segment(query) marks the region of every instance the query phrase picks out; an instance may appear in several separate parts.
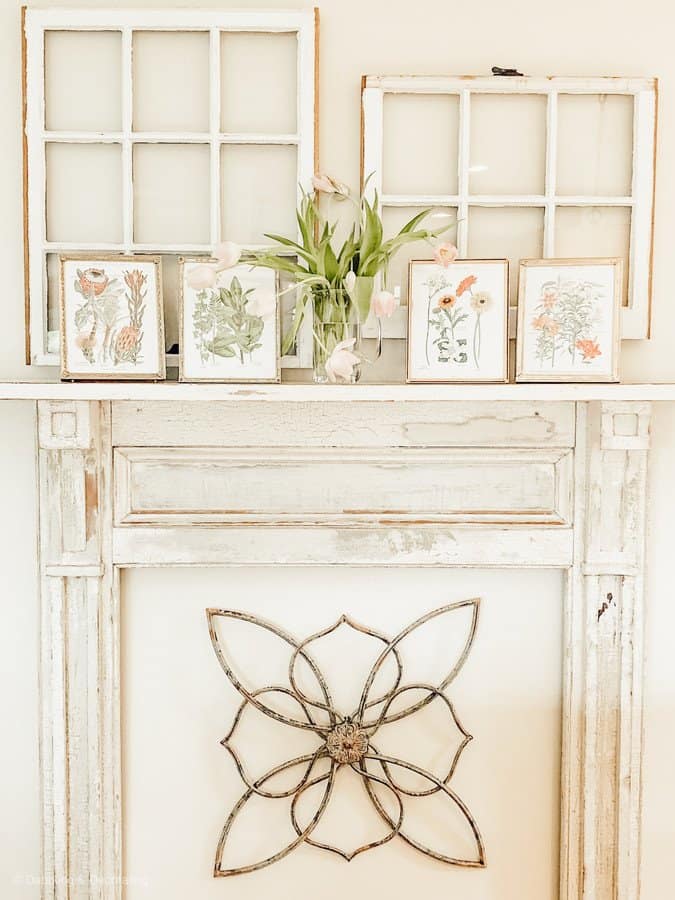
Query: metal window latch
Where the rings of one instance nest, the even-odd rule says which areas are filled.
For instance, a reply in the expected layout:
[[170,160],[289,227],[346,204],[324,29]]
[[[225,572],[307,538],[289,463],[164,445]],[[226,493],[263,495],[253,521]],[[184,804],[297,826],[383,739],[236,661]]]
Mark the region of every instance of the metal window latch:
[[523,77],[523,73],[514,68],[504,68],[497,66],[493,66],[491,70],[492,74],[496,76],[502,76],[511,77],[518,76]]

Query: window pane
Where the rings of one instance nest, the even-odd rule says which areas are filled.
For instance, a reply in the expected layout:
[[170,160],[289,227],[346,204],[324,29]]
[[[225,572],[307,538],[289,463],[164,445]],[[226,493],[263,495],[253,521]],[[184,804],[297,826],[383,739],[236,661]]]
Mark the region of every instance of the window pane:
[[609,196],[627,196],[631,195],[633,131],[633,97],[621,95],[561,95],[558,99],[558,154],[557,193],[563,195]]
[[196,244],[209,242],[210,198],[209,146],[200,144],[190,145],[166,144],[135,144],[133,157],[134,197],[134,238],[136,242],[155,245],[184,243]]
[[224,133],[295,133],[297,114],[297,34],[221,33],[221,128]]
[[506,208],[472,207],[469,214],[468,251],[469,258],[505,258],[509,260],[509,287],[510,305],[516,305],[517,298],[518,267],[521,259],[541,257],[543,252],[544,209],[529,207]]
[[556,210],[555,233],[555,247],[556,257],[619,257],[623,259],[623,294],[624,306],[627,302],[627,293],[631,219],[631,209],[622,207],[560,207]]
[[178,316],[179,303],[178,298],[179,281],[178,270],[178,254],[162,255],[162,288],[164,311],[164,321],[165,343],[167,349],[178,343],[179,339]]
[[475,194],[543,194],[545,185],[546,119],[547,98],[542,95],[511,95],[471,94],[471,114],[470,193]]
[[458,142],[459,98],[454,96],[411,94],[384,94],[384,127],[383,192],[389,194],[456,194],[458,189]]
[[46,147],[46,163],[47,185],[46,202],[47,240],[61,242],[122,242],[122,193],[121,148],[119,144],[74,144],[48,143]]
[[45,127],[50,130],[121,131],[121,32],[66,31],[45,31]]
[[242,244],[254,244],[271,243],[264,236],[265,232],[277,233],[294,239],[297,232],[295,213],[297,201],[297,155],[295,146],[280,146],[224,145],[221,149],[221,185],[222,239],[237,241]]
[[207,32],[158,32],[140,31],[133,34],[133,95],[134,99],[133,126],[135,131],[174,131],[205,132],[209,131],[209,36]]
[[[401,302],[407,305],[408,289],[408,270],[409,262],[414,259],[429,260],[433,255],[433,247],[424,241],[412,244],[404,245],[392,259],[387,275],[387,286],[392,291],[396,286],[401,286]],[[393,237],[414,216],[423,210],[419,207],[389,207],[383,209],[382,215],[385,238]],[[423,223],[423,227],[436,230],[451,225],[442,239],[456,242],[456,230],[457,210],[453,208],[436,208]]]
[[47,327],[48,331],[59,331],[60,325],[59,299],[60,293],[60,273],[59,254],[55,253],[48,253],[46,257],[47,293]]

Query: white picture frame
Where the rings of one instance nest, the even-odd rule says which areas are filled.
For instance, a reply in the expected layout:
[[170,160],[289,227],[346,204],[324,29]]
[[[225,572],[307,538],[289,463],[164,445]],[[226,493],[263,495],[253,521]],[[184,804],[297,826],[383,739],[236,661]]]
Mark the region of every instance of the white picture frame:
[[190,382],[229,382],[238,383],[261,382],[280,382],[280,313],[278,272],[242,263],[218,273],[213,287],[195,287],[191,282],[191,272],[207,270],[211,266],[201,257],[180,257],[179,262],[179,336],[180,356],[179,380]]
[[508,382],[508,260],[457,260],[443,267],[432,260],[412,260],[409,268],[407,382],[461,382]]
[[615,258],[588,259],[524,260],[520,262],[516,378],[520,382],[616,382],[619,377],[620,322],[620,303],[622,279],[622,260]]
[[158,256],[76,254],[60,257],[60,332],[62,349],[61,378],[65,380],[163,380],[166,374],[165,365],[161,262]]

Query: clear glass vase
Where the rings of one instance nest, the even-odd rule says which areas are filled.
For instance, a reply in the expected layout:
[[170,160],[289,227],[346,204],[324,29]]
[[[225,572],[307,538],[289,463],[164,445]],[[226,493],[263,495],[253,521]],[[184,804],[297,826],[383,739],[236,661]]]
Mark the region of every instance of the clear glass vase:
[[352,384],[359,380],[361,373],[361,356],[360,352],[361,330],[358,312],[349,295],[345,289],[316,287],[312,290],[313,312],[313,379],[316,384],[333,383]]

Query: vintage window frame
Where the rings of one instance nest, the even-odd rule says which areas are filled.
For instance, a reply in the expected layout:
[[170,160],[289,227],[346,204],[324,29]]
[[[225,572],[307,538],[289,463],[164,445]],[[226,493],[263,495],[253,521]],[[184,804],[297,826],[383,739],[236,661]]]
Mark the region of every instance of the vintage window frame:
[[[133,148],[135,144],[201,144],[209,146],[210,196],[220,198],[220,155],[222,146],[293,146],[297,148],[297,184],[307,185],[317,167],[318,142],[317,95],[318,69],[318,9],[295,10],[109,9],[22,9],[24,120],[24,250],[26,322],[26,363],[35,365],[59,366],[59,330],[48,331],[46,255],[50,254],[95,253],[211,254],[213,245],[220,240],[221,202],[211,202],[208,244],[141,243],[133,239]],[[220,78],[220,37],[223,32],[298,33],[296,133],[231,133],[221,131]],[[47,131],[45,117],[45,34],[50,31],[121,32],[122,126],[121,131]],[[141,31],[180,32],[204,32],[209,33],[209,131],[205,132],[174,131],[160,132],[135,131],[133,127],[133,33]],[[46,231],[46,146],[51,143],[80,144],[119,144],[122,157],[122,199],[123,234],[121,243],[48,241]],[[312,366],[311,332],[301,328],[295,354],[282,358],[282,366],[289,368]],[[167,354],[168,365],[178,366],[177,355]]]
[[[657,78],[602,77],[402,76],[367,75],[362,78],[362,142],[361,163],[362,179],[374,172],[367,185],[370,197],[378,192],[381,208],[425,206],[430,205],[456,208],[458,212],[457,243],[460,256],[466,257],[468,250],[468,211],[470,207],[514,208],[521,207],[544,209],[543,257],[555,258],[555,210],[561,207],[630,207],[631,217],[628,276],[628,305],[622,308],[621,335],[623,339],[645,339],[649,337],[650,327],[657,106]],[[556,194],[558,96],[567,95],[629,95],[633,97],[633,167],[631,192],[629,196],[561,195]],[[547,99],[545,177],[544,193],[540,195],[472,194],[469,189],[471,96],[476,94],[545,95]],[[455,95],[459,97],[458,194],[382,194],[384,139],[384,99],[387,94]],[[406,317],[401,313],[389,336],[405,337]],[[516,320],[512,310],[509,335],[515,338]]]

